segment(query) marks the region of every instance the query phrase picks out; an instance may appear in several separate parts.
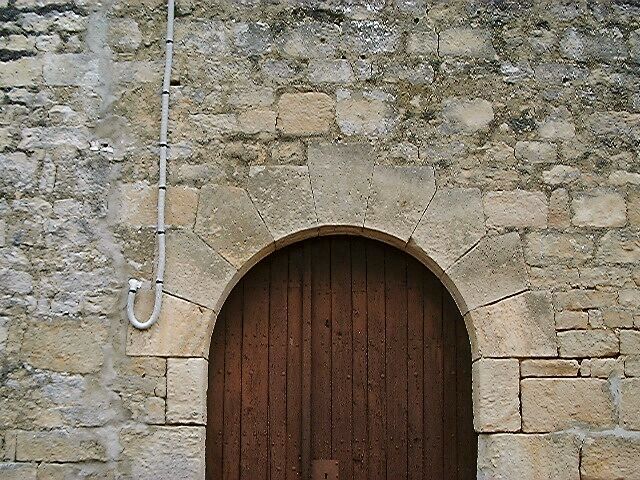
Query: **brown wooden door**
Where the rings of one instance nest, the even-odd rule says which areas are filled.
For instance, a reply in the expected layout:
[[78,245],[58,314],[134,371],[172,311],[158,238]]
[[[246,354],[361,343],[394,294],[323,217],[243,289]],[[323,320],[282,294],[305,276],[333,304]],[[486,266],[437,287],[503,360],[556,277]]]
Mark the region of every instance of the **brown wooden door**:
[[215,326],[210,353],[207,440],[207,480],[259,480],[310,479],[314,460],[338,460],[339,480],[475,479],[477,438],[472,425],[470,346],[464,323],[451,297],[436,277],[420,263],[396,249],[374,241],[350,237],[320,237],[278,251],[254,267],[234,289],[225,304]]

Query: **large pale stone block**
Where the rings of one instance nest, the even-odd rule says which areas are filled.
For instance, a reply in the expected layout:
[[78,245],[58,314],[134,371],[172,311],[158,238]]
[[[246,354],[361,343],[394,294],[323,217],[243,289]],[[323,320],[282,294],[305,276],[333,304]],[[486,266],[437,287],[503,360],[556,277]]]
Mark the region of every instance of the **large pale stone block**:
[[205,426],[175,426],[169,427],[132,428],[121,433],[121,441],[124,456],[129,460],[131,471],[128,478],[139,480],[204,480],[205,470]]
[[469,312],[465,321],[470,328],[470,334],[475,353],[483,357],[524,357],[555,356],[557,352],[555,336],[554,314],[551,301],[551,294],[547,292],[527,292],[507,298],[494,304],[478,308]]
[[277,107],[278,112],[277,123],[277,128],[285,134],[292,135],[313,135],[328,132],[333,122],[335,103],[333,99],[325,93],[315,92],[309,92],[307,93],[291,93],[283,94],[280,98]]
[[167,407],[166,414],[168,423],[176,423],[206,425],[207,413],[208,361],[202,358],[170,358],[167,362]]
[[378,165],[374,167],[365,221],[365,227],[380,231],[399,239],[405,244],[408,240],[434,194],[436,189],[434,172],[432,167],[413,166],[399,167]]
[[608,428],[614,426],[615,418],[612,397],[606,380],[582,378],[532,379],[522,379],[521,387],[523,431],[528,432],[550,432],[568,429],[576,427],[587,428]]
[[440,33],[439,42],[439,52],[440,56],[452,56],[483,59],[490,59],[495,57],[495,51],[492,45],[490,31],[481,29],[465,28],[452,28],[444,30]]
[[558,333],[558,340],[560,356],[565,357],[594,357],[611,356],[617,354],[619,350],[619,344],[617,334],[610,330],[599,329],[597,330],[569,330]]
[[482,238],[486,232],[480,189],[445,188],[437,190],[417,226],[409,242],[409,250],[425,261],[437,272],[442,272],[452,265],[456,260]]
[[532,192],[520,190],[512,191],[500,191],[487,193],[484,197],[484,208],[487,219],[487,225],[496,227],[543,227],[547,225],[548,208],[548,204],[546,196],[543,192]]
[[611,230],[604,235],[600,240],[597,251],[597,257],[599,260],[611,263],[635,263],[640,262],[640,237],[637,233],[617,230]]
[[185,231],[171,231],[167,232],[167,251],[166,268],[164,280],[164,291],[216,311],[221,305],[221,299],[225,297],[230,289],[230,284],[236,273],[236,269],[219,254],[211,248],[200,238],[196,234]]
[[632,379],[622,379],[620,387],[620,401],[619,406],[620,422],[623,427],[630,430],[640,430],[640,378],[636,378]]
[[494,114],[492,105],[489,101],[482,99],[454,98],[449,98],[444,100],[442,106],[443,126],[445,133],[465,133],[469,134],[487,128],[494,119]]
[[25,57],[17,60],[4,63],[0,69],[0,88],[27,86],[32,86],[42,78],[42,62],[40,57]]
[[636,436],[621,437],[610,435],[605,435],[586,439],[582,451],[581,474],[581,480],[634,480],[640,478],[640,437]]
[[37,470],[37,464],[13,463],[0,463],[0,477],[4,480],[36,480]]
[[547,233],[533,232],[526,235],[525,254],[528,264],[537,266],[556,265],[561,262],[565,264],[576,265],[580,264],[592,257],[594,248],[593,241],[589,236],[564,233],[551,232]]
[[195,228],[195,232],[199,235],[213,248],[238,269],[246,265],[257,255],[274,248],[272,236],[246,191],[240,188],[228,186],[210,185],[201,189]]
[[317,220],[308,169],[306,166],[271,166],[267,167],[258,166],[250,168],[248,184],[248,192],[263,219],[276,242],[297,233],[317,226]]
[[528,288],[528,278],[523,256],[520,238],[517,233],[513,232],[507,234],[485,238],[475,247],[467,253],[446,271],[449,280],[458,291],[461,298],[456,300],[463,314],[478,307],[524,291]]
[[495,480],[512,480],[516,478],[520,480],[580,480],[579,461],[580,439],[576,436],[569,434],[495,434],[493,435],[480,435],[478,443],[478,479]]
[[394,99],[390,94],[379,90],[367,91],[358,91],[338,90],[336,114],[338,126],[344,134],[349,135],[383,136],[391,132],[397,122],[397,117],[393,109]]
[[527,359],[522,361],[521,366],[521,375],[523,378],[530,377],[573,377],[577,376],[580,368],[580,365],[577,360],[557,359]]
[[483,432],[506,431],[518,431],[521,426],[519,388],[519,380],[520,376],[519,363],[517,359],[481,359],[473,363],[472,369],[473,387],[474,426],[476,431]]
[[103,347],[107,343],[108,337],[107,325],[98,321],[87,322],[72,320],[57,320],[48,322],[41,321],[29,324],[23,336],[21,354],[25,361],[36,368],[72,373],[90,373],[99,371],[104,361]]
[[89,461],[93,460],[104,461],[109,459],[107,446],[105,444],[105,439],[102,434],[96,431],[87,429],[71,429],[67,430],[57,430],[33,432],[25,431],[17,431],[16,444],[16,461],[39,461],[70,462]]
[[626,205],[624,197],[617,192],[601,190],[595,190],[587,192],[583,192],[574,196],[572,203],[574,214],[572,219],[572,223],[577,226],[608,227],[620,227],[625,225],[626,221]]
[[[170,295],[164,294],[163,299],[163,304],[160,316],[156,324],[148,330],[138,330],[129,326],[126,353],[133,356],[207,357],[211,337],[215,320],[215,312],[209,309]],[[141,292],[137,294],[136,315],[139,319],[147,319],[153,307],[153,292]]]
[[308,159],[309,171],[319,225],[346,226],[360,228],[364,222],[369,186],[375,160],[369,145],[360,143],[350,144],[319,143],[308,146]]

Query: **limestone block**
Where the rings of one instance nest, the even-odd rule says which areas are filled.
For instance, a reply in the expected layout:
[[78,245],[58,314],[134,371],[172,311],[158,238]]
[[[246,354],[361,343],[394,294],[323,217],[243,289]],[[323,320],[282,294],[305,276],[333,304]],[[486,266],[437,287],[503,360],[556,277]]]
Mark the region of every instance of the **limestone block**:
[[104,358],[103,348],[108,341],[108,332],[107,325],[99,321],[56,320],[48,322],[41,321],[28,324],[22,342],[21,354],[25,361],[35,368],[72,373],[90,373],[99,371],[103,364]]
[[592,257],[594,246],[592,239],[588,236],[584,235],[560,233],[556,232],[543,233],[539,232],[533,232],[526,235],[525,240],[525,256],[529,265],[543,266],[546,265],[555,265],[562,263],[574,265],[581,264]]
[[617,354],[619,350],[619,345],[618,338],[615,332],[608,330],[599,329],[597,330],[569,330],[558,333],[558,340],[560,356],[565,357],[596,357],[609,356]]
[[544,183],[554,186],[569,184],[576,181],[580,178],[580,171],[578,168],[567,165],[554,165],[551,169],[543,171],[543,175],[542,175]]
[[635,263],[640,262],[640,237],[637,233],[615,230],[611,230],[604,235],[600,240],[597,252],[597,259],[611,263]]
[[482,357],[524,357],[555,356],[557,352],[555,337],[554,315],[551,300],[551,294],[547,292],[533,292],[529,291],[500,301],[494,304],[472,310],[466,316],[465,321],[470,327],[470,335],[475,352]]
[[485,238],[461,258],[446,271],[449,280],[457,288],[464,303],[465,308],[458,304],[463,314],[476,308],[526,290],[528,286],[528,279],[521,246],[520,236],[513,232],[507,234]]
[[136,21],[129,18],[118,18],[109,22],[108,36],[107,36],[109,44],[113,46],[114,50],[121,52],[133,52],[138,49],[142,41],[142,34]]
[[577,377],[580,366],[577,360],[551,359],[527,359],[522,361],[521,366],[521,375],[523,378],[530,377]]
[[185,231],[173,231],[169,230],[167,234],[167,254],[164,286],[164,290],[167,292],[215,311],[219,308],[221,299],[226,295],[231,281],[236,273],[236,269],[195,234]]
[[[207,357],[210,339],[215,321],[215,313],[211,310],[173,296],[164,294],[163,299],[163,304],[160,316],[156,324],[151,329],[141,331],[129,326],[126,353],[133,356],[150,356],[175,357],[192,356]],[[153,292],[139,292],[136,299],[136,314],[139,319],[147,319],[153,307]]]
[[0,88],[28,86],[32,86],[40,81],[42,77],[42,62],[40,57],[26,57],[17,60],[6,62],[1,64],[0,73]]
[[620,353],[624,355],[640,355],[640,331],[634,330],[620,330]]
[[247,191],[276,242],[301,231],[317,226],[317,219],[315,211],[314,200],[307,166],[256,166],[250,168]]
[[437,191],[419,222],[410,240],[409,250],[421,257],[427,257],[427,262],[431,268],[438,272],[446,270],[462,255],[484,236],[486,230],[481,195],[479,189],[444,188]]
[[351,65],[347,60],[310,60],[308,68],[308,74],[310,82],[314,84],[327,83],[331,83],[344,84],[353,82],[355,78]]
[[572,223],[577,226],[610,227],[617,227],[624,226],[626,222],[626,204],[623,196],[616,192],[600,190],[593,190],[588,192],[584,192],[574,195],[572,206],[574,213]]
[[82,461],[105,461],[109,459],[107,447],[104,443],[106,439],[102,433],[88,429],[69,429],[67,430],[56,430],[32,432],[26,431],[18,431],[16,441],[16,460],[23,461],[77,462]]
[[581,480],[610,480],[614,479],[631,480],[640,478],[640,463],[638,459],[640,455],[640,438],[634,437],[620,437],[612,435],[604,435],[586,439],[582,451],[581,474]]
[[[157,186],[153,186],[142,183],[120,184],[110,200],[109,205],[110,215],[118,223],[136,227],[141,226],[155,226],[157,222]],[[167,225],[186,226],[192,226],[195,222],[198,193],[197,189],[183,186],[168,186],[166,196],[165,221]]]
[[207,415],[208,362],[202,358],[170,358],[167,362],[167,407],[166,414],[168,423],[176,423],[206,425]]
[[201,189],[195,228],[195,232],[199,235],[213,248],[228,261],[238,269],[244,266],[260,253],[273,248],[273,238],[246,191],[240,188],[228,186],[208,185]]
[[329,131],[333,122],[334,114],[334,100],[325,93],[313,92],[306,93],[284,94],[279,99],[277,107],[278,112],[277,125],[278,129],[287,135],[312,135],[324,133]]
[[37,470],[37,464],[11,463],[0,463],[0,477],[4,480],[36,480]]
[[557,310],[582,310],[609,307],[616,304],[617,296],[615,293],[598,290],[591,290],[574,289],[563,292],[559,292],[555,294],[554,300]]
[[560,114],[552,114],[541,122],[538,127],[538,133],[541,138],[551,140],[569,140],[575,137],[575,125],[563,110]]
[[627,356],[625,360],[624,370],[626,377],[640,377],[640,354],[636,354],[638,355]]
[[415,166],[399,167],[378,165],[374,167],[365,220],[365,227],[387,233],[399,239],[404,243],[407,242],[435,192],[436,188],[433,168],[429,166]]
[[319,225],[329,225],[362,227],[364,220],[369,187],[375,159],[369,145],[360,143],[348,144],[317,143],[309,145],[308,152],[308,159],[309,171]]
[[515,146],[515,157],[519,160],[529,163],[555,163],[558,157],[557,146],[551,143],[530,141],[518,141]]
[[515,478],[519,480],[580,480],[579,461],[580,439],[576,436],[569,434],[548,434],[544,435],[536,434],[496,434],[492,435],[480,435],[478,443],[478,478],[489,480],[511,480]]
[[492,44],[490,32],[488,30],[468,28],[452,28],[444,30],[440,33],[439,46],[439,52],[440,56],[451,56],[484,59],[491,59],[495,57],[495,51]]
[[397,122],[397,118],[393,109],[394,98],[389,94],[380,90],[360,91],[338,90],[336,94],[337,100],[336,116],[338,125],[343,134],[350,135],[383,136],[391,132]]
[[631,328],[633,325],[633,317],[631,312],[612,310],[607,310],[603,312],[603,322],[606,327],[613,328]]
[[555,314],[556,330],[586,329],[588,325],[588,316],[587,312],[577,311],[560,311]]
[[276,129],[276,113],[271,110],[259,110],[251,110],[241,113],[238,117],[238,124],[241,132],[247,134],[255,134],[263,132],[271,133],[275,133]]
[[87,463],[74,464],[72,463],[61,464],[55,463],[42,463],[38,465],[37,476],[38,480],[73,480],[77,479],[88,480],[98,479],[103,480],[112,480],[116,478],[115,471],[117,467],[113,464]]
[[494,119],[494,114],[492,105],[489,101],[482,99],[454,98],[447,98],[442,102],[443,128],[446,133],[472,133],[487,128]]
[[132,428],[121,433],[121,442],[123,449],[123,456],[129,460],[131,467],[130,478],[138,480],[203,480],[205,473],[205,426],[173,426],[167,427]]
[[422,32],[418,32],[410,33],[407,40],[407,52],[411,55],[417,55],[429,57],[437,57],[438,53],[438,34],[433,31],[426,31]]
[[[607,379],[614,375],[618,377],[623,376],[624,370],[624,363],[622,358],[592,358],[594,359],[583,360],[581,367],[581,375],[588,376],[584,373],[588,373],[591,377]],[[583,365],[588,372],[583,372]]]
[[500,191],[487,193],[484,197],[484,208],[487,219],[487,225],[496,227],[545,227],[547,223],[548,209],[548,204],[546,196],[543,192],[532,192],[520,190],[512,191]]
[[521,426],[519,388],[520,369],[518,359],[480,359],[473,363],[472,369],[473,387],[474,426],[476,431],[481,432],[506,431],[518,431]]
[[587,428],[608,428],[614,426],[615,418],[612,397],[606,380],[583,378],[573,378],[539,379],[530,378],[521,380],[521,389],[523,432],[550,432],[568,429],[576,427]]

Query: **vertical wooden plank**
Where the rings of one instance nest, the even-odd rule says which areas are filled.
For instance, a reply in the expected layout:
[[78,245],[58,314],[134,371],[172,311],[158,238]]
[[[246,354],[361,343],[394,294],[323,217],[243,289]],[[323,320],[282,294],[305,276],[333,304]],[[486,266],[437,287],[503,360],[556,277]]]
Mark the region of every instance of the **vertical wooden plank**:
[[292,480],[301,478],[301,436],[302,432],[301,419],[302,398],[301,393],[302,371],[302,292],[303,250],[298,246],[290,248],[289,267],[288,296],[289,315],[288,320],[287,386],[287,395],[286,399],[287,413],[287,473],[286,478]]
[[243,320],[243,289],[244,283],[242,280],[233,290],[221,310],[225,312],[224,323],[226,336],[225,351],[224,417],[224,445],[223,452],[224,462],[222,479],[227,480],[240,480],[241,448],[241,423],[242,401],[242,342]]
[[387,405],[387,478],[402,479],[407,479],[407,307],[406,284],[406,261],[400,252],[388,248],[385,254],[385,294],[386,316],[386,373],[387,385],[386,389]]
[[339,460],[340,480],[353,480],[352,435],[352,323],[350,251],[349,239],[345,237],[337,237],[332,240],[331,251],[332,347],[332,459]]
[[269,262],[260,262],[245,279],[244,292],[244,310],[242,360],[242,387],[241,480],[259,480],[268,478],[268,331],[269,327],[265,312],[269,312]]
[[312,442],[312,459],[331,459],[331,452],[331,320],[330,245],[330,239],[320,238],[313,243],[312,266],[312,367],[311,385],[312,397],[311,436]]
[[408,384],[407,388],[408,402],[408,443],[407,447],[408,459],[408,480],[422,480],[423,476],[423,419],[424,397],[423,362],[423,337],[424,333],[423,318],[424,313],[423,298],[423,266],[413,259],[407,259],[407,287],[408,337],[407,378]]
[[210,348],[208,376],[206,454],[206,476],[208,480],[221,479],[223,470],[224,414],[225,372],[225,308],[218,317],[213,333]]
[[302,409],[302,453],[301,457],[302,477],[305,480],[309,480],[311,472],[311,385],[312,359],[312,296],[311,292],[312,258],[312,248],[310,242],[306,242],[303,247],[303,267],[302,290],[302,333],[303,337],[302,348]]
[[457,454],[458,442],[456,442],[457,411],[456,352],[456,335],[455,328],[457,308],[442,286],[443,293],[443,358],[444,370],[443,374],[444,394],[443,428],[444,432],[443,442],[444,458],[444,478],[450,480],[457,478]]
[[385,338],[385,301],[384,280],[385,274],[384,267],[384,247],[377,243],[370,243],[366,245],[367,289],[367,323],[368,415],[369,437],[368,453],[369,459],[369,479],[385,479],[387,470],[386,465],[386,396],[385,357],[386,353]]
[[455,315],[456,335],[457,388],[457,430],[456,443],[458,447],[458,472],[457,479],[462,480],[473,479],[476,475],[477,453],[477,438],[473,426],[471,368],[472,364],[470,342],[463,319],[456,308]]
[[288,256],[286,252],[277,252],[273,257],[270,270],[269,333],[269,396],[268,400],[269,410],[269,468],[271,480],[281,480],[286,479],[287,453],[287,323],[288,314],[287,305],[288,287],[287,283],[288,269]]
[[423,453],[424,457],[423,468],[427,478],[442,479],[444,474],[443,453],[443,365],[442,320],[442,286],[438,279],[430,272],[425,269],[423,273],[424,340],[423,352],[424,362],[423,372],[424,378],[424,409],[423,413],[424,427],[423,431],[424,441]]
[[354,463],[354,469],[353,476],[354,480],[368,480],[368,420],[367,415],[368,411],[367,400],[367,307],[366,246],[369,242],[358,239],[351,239],[351,272],[352,318],[353,360],[353,430],[352,447]]

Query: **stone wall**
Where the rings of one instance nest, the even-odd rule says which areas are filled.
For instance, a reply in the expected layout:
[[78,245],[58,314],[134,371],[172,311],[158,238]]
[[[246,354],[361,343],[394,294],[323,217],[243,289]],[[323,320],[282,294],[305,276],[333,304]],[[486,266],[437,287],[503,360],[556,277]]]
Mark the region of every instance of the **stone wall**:
[[[418,256],[441,276],[464,311],[474,349],[474,408],[479,440],[479,479],[640,479],[640,215],[640,6],[633,0],[567,1],[279,0],[177,0],[175,69],[171,88],[167,294],[161,323],[145,334],[128,330],[124,307],[128,277],[152,278],[160,88],[164,49],[165,7],[161,0],[0,0],[0,477],[4,479],[202,479],[208,344],[216,313],[235,280],[259,258],[286,242],[333,229],[383,238]],[[149,307],[149,297],[140,296],[141,310]]]

